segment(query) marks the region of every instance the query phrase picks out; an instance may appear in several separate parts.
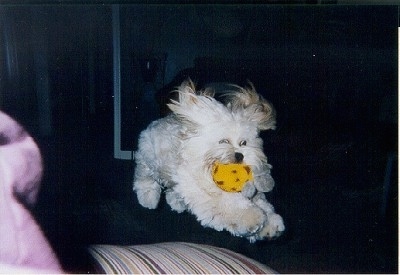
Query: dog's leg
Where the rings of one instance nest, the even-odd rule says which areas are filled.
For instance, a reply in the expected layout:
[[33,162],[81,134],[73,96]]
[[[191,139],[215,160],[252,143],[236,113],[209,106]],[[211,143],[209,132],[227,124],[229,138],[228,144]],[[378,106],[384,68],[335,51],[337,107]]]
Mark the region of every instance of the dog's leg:
[[263,193],[259,193],[251,200],[264,211],[267,217],[267,220],[262,230],[255,235],[247,238],[252,242],[266,238],[270,239],[278,237],[282,234],[285,229],[284,223],[282,217],[275,213],[274,207],[267,201]]
[[244,186],[241,192],[243,195],[245,197],[249,199],[253,198],[257,191],[255,186],[254,183],[255,182],[247,182]]
[[227,220],[227,228],[232,234],[240,236],[247,236],[252,235],[258,232],[262,228],[266,221],[266,216],[264,212],[257,207],[253,206],[249,206],[248,208],[242,209],[233,207],[233,211],[229,211],[228,215],[226,216]]
[[270,170],[272,166],[268,164],[262,167],[264,168],[259,170],[261,171],[257,171],[258,169],[254,171],[254,184],[256,188],[259,192],[268,192],[272,190],[275,184],[274,180],[271,175]]
[[134,183],[133,190],[137,193],[137,197],[140,204],[144,207],[151,209],[155,209],[157,206],[160,199],[161,189],[160,185],[152,176],[150,172],[151,171],[148,166],[144,163],[137,163],[134,179]]
[[168,204],[169,204],[171,208],[179,213],[181,213],[187,209],[187,205],[184,202],[183,198],[177,193],[172,189],[170,189],[166,191],[166,200]]
[[267,217],[263,210],[239,193],[230,193],[224,192],[217,196],[211,196],[206,193],[199,195],[198,194],[196,199],[192,198],[191,201],[197,200],[196,205],[190,205],[189,209],[195,214],[202,225],[213,228],[219,231],[226,230],[236,236],[245,236],[245,237],[256,234],[263,227],[267,220]]

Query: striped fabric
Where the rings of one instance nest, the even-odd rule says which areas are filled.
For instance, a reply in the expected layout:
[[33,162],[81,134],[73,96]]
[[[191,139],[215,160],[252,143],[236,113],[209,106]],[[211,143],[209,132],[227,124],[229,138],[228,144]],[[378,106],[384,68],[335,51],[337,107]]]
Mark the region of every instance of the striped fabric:
[[187,243],[173,242],[147,245],[125,246],[103,245],[93,245],[89,247],[89,251],[95,263],[97,273],[130,274],[215,274],[257,274],[276,273],[275,271],[262,264],[242,255],[223,248],[213,247],[214,246]]

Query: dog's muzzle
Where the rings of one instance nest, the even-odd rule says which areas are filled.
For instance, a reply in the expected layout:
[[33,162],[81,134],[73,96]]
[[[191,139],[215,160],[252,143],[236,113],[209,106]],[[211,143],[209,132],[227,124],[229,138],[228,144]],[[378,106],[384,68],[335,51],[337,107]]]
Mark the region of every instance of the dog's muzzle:
[[237,152],[235,152],[235,162],[237,163],[241,163],[243,161],[244,157],[245,156],[241,153]]

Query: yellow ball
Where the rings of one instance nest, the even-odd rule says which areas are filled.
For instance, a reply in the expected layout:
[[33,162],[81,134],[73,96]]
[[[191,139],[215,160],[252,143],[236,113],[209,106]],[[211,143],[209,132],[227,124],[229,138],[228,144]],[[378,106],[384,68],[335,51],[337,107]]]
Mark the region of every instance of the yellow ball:
[[244,186],[246,182],[253,179],[253,175],[251,169],[248,165],[244,164],[231,163],[229,164],[223,164],[216,162],[212,169],[212,176],[214,181],[218,187],[225,191],[230,192],[240,192]]

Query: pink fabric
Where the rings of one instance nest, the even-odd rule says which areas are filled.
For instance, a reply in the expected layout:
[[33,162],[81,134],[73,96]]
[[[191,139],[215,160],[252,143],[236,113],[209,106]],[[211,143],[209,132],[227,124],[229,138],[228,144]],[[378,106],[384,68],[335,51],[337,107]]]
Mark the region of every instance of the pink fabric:
[[0,111],[0,272],[12,272],[17,270],[42,273],[45,272],[62,272],[61,266],[55,254],[50,245],[44,236],[39,226],[26,207],[35,204],[40,185],[42,173],[42,162],[40,152],[34,141],[23,128],[7,115]]

